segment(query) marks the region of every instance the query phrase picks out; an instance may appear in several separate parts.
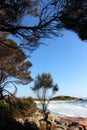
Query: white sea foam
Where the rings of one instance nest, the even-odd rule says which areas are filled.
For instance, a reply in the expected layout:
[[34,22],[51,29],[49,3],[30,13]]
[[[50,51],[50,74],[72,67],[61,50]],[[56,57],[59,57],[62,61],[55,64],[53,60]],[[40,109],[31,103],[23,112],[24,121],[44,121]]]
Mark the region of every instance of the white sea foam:
[[51,102],[48,107],[48,110],[56,114],[56,115],[63,116],[67,116],[82,117],[87,117],[87,102]]

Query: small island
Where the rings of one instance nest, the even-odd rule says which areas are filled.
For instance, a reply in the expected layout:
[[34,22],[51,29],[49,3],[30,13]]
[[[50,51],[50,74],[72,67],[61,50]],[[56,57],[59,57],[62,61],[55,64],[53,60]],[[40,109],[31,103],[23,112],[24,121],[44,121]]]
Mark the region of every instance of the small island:
[[50,102],[51,101],[87,101],[86,99],[80,98],[69,96],[65,96],[61,95],[63,96],[58,96],[51,98]]
[[[56,96],[50,99],[50,102],[61,101],[87,101],[87,99],[86,99],[75,97],[62,95],[60,96]],[[39,99],[34,98],[34,102],[37,103],[41,102],[40,101]]]

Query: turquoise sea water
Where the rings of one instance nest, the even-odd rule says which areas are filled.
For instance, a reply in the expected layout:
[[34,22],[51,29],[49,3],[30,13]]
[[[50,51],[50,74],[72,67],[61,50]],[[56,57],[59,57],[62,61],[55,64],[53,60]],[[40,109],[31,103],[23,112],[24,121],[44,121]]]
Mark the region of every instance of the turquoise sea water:
[[87,102],[85,101],[78,101],[74,102],[50,102],[49,107],[48,105],[48,110],[54,113],[59,116],[65,116],[80,117],[87,117]]

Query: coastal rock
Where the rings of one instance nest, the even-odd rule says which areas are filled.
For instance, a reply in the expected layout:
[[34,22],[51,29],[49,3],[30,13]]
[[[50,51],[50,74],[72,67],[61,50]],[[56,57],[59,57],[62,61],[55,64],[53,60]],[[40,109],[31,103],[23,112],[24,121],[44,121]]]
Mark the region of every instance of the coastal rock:
[[83,118],[69,117],[64,116],[66,117],[58,117],[54,114],[49,112],[46,114],[48,114],[48,118],[47,122],[45,121],[43,116],[42,112],[38,110],[32,117],[27,117],[22,119],[22,118],[16,120],[23,124],[27,121],[28,122],[32,125],[32,124],[36,124],[37,127],[41,130],[45,130],[48,124],[49,129],[50,127],[51,129],[52,130],[87,130],[87,118]]
[[25,119],[25,123],[26,121],[32,124],[33,123],[34,123],[38,126],[36,127],[40,127],[39,119],[38,121],[37,118],[31,117],[26,117]]
[[87,118],[82,118],[80,119],[79,119],[78,123],[80,123],[78,124],[82,126],[86,129],[84,130],[87,130]]
[[69,128],[67,126],[63,125],[57,125],[57,128],[51,130],[67,130]]
[[54,114],[50,112],[46,113],[48,114],[48,120],[52,122],[55,122],[59,120],[58,116],[57,116]]
[[17,121],[22,124],[24,124],[25,120],[21,118],[16,118],[16,122]]
[[76,126],[72,126],[68,127],[68,129],[66,130],[86,130],[82,127],[84,126],[78,126],[80,125]]
[[67,130],[63,128],[55,128],[57,129],[53,129],[56,130]]
[[33,118],[37,119],[38,120],[44,119],[43,115],[41,111],[37,110],[35,114],[34,113]]

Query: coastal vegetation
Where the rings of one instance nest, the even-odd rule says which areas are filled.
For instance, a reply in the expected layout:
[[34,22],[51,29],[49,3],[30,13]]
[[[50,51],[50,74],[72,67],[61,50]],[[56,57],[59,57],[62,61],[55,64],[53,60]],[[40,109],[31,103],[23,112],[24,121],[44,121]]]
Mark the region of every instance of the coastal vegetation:
[[[51,98],[50,101],[50,102],[53,101],[87,101],[87,99],[86,99],[75,97],[62,95],[60,96],[56,96]],[[40,102],[40,99],[34,98],[35,103],[36,102]],[[46,101],[47,101],[47,100],[46,99]]]
[[22,117],[32,116],[33,114],[37,109],[36,104],[34,102],[32,97],[24,98],[16,98],[10,97],[10,104],[7,98],[4,98],[4,99],[0,101],[0,115],[4,117],[6,117],[6,115],[10,117],[11,116],[15,118],[17,117],[18,118],[22,118],[20,117],[24,118]]
[[30,128],[32,130],[37,130],[36,127],[37,128],[34,124],[35,128],[32,127],[30,127],[32,126],[28,123],[26,121],[24,125],[16,120],[18,119],[22,119],[26,117],[32,117],[33,115],[37,110],[36,104],[35,104],[33,99],[32,97],[24,98],[16,98],[10,97],[10,103],[9,100],[6,98],[4,98],[4,99],[0,101],[0,130],[4,130],[2,129],[9,130],[23,130],[27,129],[26,130]]
[[70,96],[65,96],[61,95],[63,96],[58,96],[51,98],[51,101],[61,101],[59,100],[68,101],[68,100],[71,101],[71,100],[75,101],[78,100],[76,101],[80,100],[84,100],[81,98],[74,97]]

